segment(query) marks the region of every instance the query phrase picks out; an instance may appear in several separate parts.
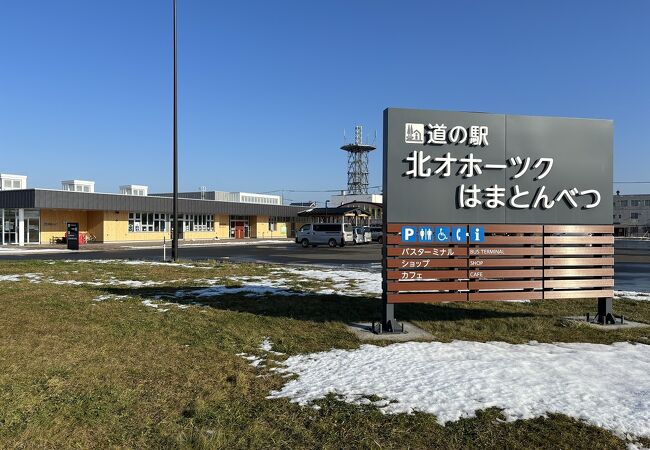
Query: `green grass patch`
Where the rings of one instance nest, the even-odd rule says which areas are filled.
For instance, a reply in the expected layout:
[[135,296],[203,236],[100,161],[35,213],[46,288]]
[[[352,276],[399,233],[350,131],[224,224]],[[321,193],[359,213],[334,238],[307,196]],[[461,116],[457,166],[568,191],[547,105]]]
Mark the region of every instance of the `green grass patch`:
[[[281,387],[285,379],[253,367],[236,353],[260,354],[259,345],[268,336],[277,351],[294,354],[360,346],[359,340],[345,330],[344,323],[378,318],[380,301],[376,298],[323,295],[251,297],[241,293],[200,300],[206,306],[176,307],[197,299],[187,298],[172,300],[177,291],[205,288],[213,283],[240,287],[242,277],[282,278],[277,266],[207,262],[201,268],[155,265],[104,264],[76,262],[21,261],[0,263],[0,275],[38,273],[42,281],[0,281],[0,448],[436,448],[447,449],[472,448],[590,448],[625,448],[625,442],[608,432],[561,415],[506,423],[498,410],[479,411],[476,417],[440,426],[431,414],[384,415],[372,406],[353,406],[330,397],[317,403],[321,408],[300,407],[285,400],[266,400],[270,391]],[[650,333],[645,329],[604,332],[563,322],[562,317],[594,311],[595,301],[548,301],[529,303],[494,303],[397,306],[398,318],[415,322],[441,341],[462,340],[521,342],[597,342],[634,341],[648,343]],[[614,308],[631,320],[650,322],[650,305],[642,302],[617,301]],[[332,280],[304,282],[296,275],[286,277],[286,284],[300,291],[333,288]],[[158,295],[173,305],[151,308],[141,303]],[[114,280],[153,281],[160,285],[132,287],[121,285]],[[80,281],[80,285],[54,284],[66,280]],[[95,301],[98,297],[111,294],[105,301]],[[103,282],[102,287],[85,283]]]

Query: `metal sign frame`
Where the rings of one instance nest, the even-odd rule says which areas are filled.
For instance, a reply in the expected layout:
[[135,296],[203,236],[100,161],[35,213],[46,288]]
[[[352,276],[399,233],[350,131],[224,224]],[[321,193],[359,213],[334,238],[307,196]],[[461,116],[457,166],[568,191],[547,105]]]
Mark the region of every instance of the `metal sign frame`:
[[612,121],[396,109],[384,111],[384,239],[382,255],[383,295],[383,329],[389,331],[398,330],[393,310],[396,303],[465,301],[532,300],[550,298],[589,298],[610,299],[613,295],[612,156]]

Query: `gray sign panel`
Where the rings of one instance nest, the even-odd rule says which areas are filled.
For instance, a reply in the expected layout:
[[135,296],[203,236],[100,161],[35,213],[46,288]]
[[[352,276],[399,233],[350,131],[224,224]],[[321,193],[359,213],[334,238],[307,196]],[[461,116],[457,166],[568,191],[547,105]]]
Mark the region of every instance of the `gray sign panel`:
[[388,108],[384,113],[384,212],[387,222],[432,223],[612,224],[612,122],[608,120],[577,119],[402,109]]

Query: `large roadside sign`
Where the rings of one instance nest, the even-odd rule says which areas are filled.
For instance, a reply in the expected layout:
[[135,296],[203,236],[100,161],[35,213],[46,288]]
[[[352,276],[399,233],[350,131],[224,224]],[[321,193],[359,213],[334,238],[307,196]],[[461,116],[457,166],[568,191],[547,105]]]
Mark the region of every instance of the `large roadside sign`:
[[386,234],[383,251],[384,324],[389,330],[394,322],[394,303],[417,302],[528,300],[551,298],[611,298],[613,294],[612,159],[613,123],[608,120],[600,120],[402,109],[388,108],[384,113],[384,229]]

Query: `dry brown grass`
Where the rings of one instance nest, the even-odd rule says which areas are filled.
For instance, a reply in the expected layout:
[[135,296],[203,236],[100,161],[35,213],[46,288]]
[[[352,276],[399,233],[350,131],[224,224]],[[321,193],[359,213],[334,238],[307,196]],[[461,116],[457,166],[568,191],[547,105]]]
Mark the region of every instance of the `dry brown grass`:
[[[441,427],[432,416],[424,414],[386,416],[371,408],[349,405],[330,398],[320,402],[320,410],[264,398],[283,384],[281,379],[249,366],[237,353],[255,353],[264,336],[270,337],[277,350],[290,354],[359,346],[359,341],[344,329],[343,322],[376,317],[379,305],[377,299],[327,296],[249,298],[241,295],[222,296],[207,307],[178,308],[173,306],[163,313],[140,303],[155,292],[200,285],[199,278],[268,273],[269,266],[213,264],[210,269],[199,269],[113,264],[21,262],[0,264],[0,273],[39,273],[55,279],[96,280],[120,279],[166,281],[168,285],[150,288],[76,286],[47,283],[0,282],[0,448],[482,448],[624,448],[624,442],[605,431],[560,415],[503,424],[498,410],[480,411],[476,418],[462,420]],[[591,302],[545,302],[537,304],[419,305],[400,308],[398,313],[432,332],[439,340],[574,341],[607,342],[619,340],[647,341],[648,331],[632,331],[610,334],[580,327],[567,327],[557,317],[587,311]],[[633,319],[650,321],[650,307],[641,303],[617,302],[617,309]],[[99,294],[129,295],[121,300],[93,301]]]

